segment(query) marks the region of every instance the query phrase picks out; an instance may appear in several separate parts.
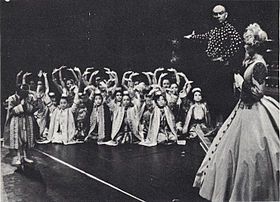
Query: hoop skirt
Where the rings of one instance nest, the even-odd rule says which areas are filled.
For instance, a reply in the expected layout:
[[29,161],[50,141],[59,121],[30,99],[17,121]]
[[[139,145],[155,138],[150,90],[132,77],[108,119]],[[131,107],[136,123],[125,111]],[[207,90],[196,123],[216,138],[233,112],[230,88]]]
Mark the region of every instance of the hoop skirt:
[[195,177],[194,186],[200,188],[200,195],[205,198],[212,201],[252,201],[256,200],[261,201],[279,201],[279,173],[280,161],[279,118],[279,103],[270,97],[262,95],[265,75],[264,72],[265,62],[260,58],[253,58],[244,74],[244,81],[242,89],[242,95],[240,100],[231,114],[221,127],[211,145]]

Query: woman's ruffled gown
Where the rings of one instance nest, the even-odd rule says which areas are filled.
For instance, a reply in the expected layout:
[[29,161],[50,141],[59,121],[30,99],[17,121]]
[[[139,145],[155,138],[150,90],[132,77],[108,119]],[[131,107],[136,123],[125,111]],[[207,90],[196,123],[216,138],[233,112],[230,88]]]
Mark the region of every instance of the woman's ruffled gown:
[[279,201],[279,171],[280,161],[279,118],[279,103],[272,98],[267,96],[263,96],[264,81],[267,69],[263,59],[260,55],[256,55],[245,62],[246,70],[244,74],[244,82],[242,86],[241,98],[232,113],[224,123],[220,129],[203,161],[201,166],[198,171],[194,183],[194,187],[200,187],[200,195],[205,198],[212,201],[272,201]]

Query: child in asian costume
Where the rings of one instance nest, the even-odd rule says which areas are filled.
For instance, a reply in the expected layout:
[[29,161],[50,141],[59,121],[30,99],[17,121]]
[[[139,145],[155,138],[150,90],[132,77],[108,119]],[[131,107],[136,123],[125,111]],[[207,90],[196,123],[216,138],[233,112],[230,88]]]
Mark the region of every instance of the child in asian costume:
[[16,150],[17,154],[16,160],[15,158],[12,164],[20,165],[23,159],[26,162],[30,163],[34,162],[28,158],[28,149],[34,147],[34,136],[38,131],[37,125],[35,120],[33,114],[36,109],[32,97],[29,93],[29,89],[28,85],[24,84],[16,91],[16,93],[8,98],[8,106],[7,117],[5,125],[4,136],[4,147]]
[[194,138],[198,136],[202,144],[204,149],[207,151],[210,145],[211,145],[211,141],[209,137],[206,136],[207,133],[211,131],[210,124],[210,114],[206,103],[202,101],[202,97],[201,90],[200,88],[194,88],[192,91],[193,95],[193,99],[194,103],[191,105],[189,110],[188,111],[186,119],[183,128],[183,134],[187,134],[188,138]]
[[75,112],[74,115],[76,127],[76,134],[74,139],[78,141],[83,142],[86,136],[88,130],[88,126],[87,122],[88,118],[88,109],[86,103],[85,95],[83,93],[79,93],[79,103]]
[[141,109],[139,115],[139,121],[140,119],[139,126],[139,133],[141,137],[141,141],[144,141],[147,137],[150,121],[151,116],[154,108],[154,103],[152,97],[152,95],[148,94],[146,95],[145,96],[145,101],[141,107]]
[[96,140],[98,144],[102,144],[107,141],[111,140],[111,119],[109,107],[103,102],[103,96],[102,96],[100,91],[96,89],[94,90],[93,88],[90,98],[91,101],[92,99],[93,104],[91,113],[90,118],[89,131],[87,136],[84,141],[88,141],[91,139]]
[[37,75],[40,77],[43,75],[44,76],[45,84],[45,86],[40,79],[37,84],[37,90],[35,94],[38,106],[39,109],[34,113],[34,116],[36,120],[39,127],[39,136],[36,141],[36,142],[40,144],[45,142],[47,140],[46,136],[47,130],[47,124],[49,116],[49,110],[47,106],[45,104],[46,94],[50,93],[49,92],[49,87],[47,78],[47,74],[40,71],[41,72]]
[[122,106],[117,108],[116,109],[113,113],[112,131],[111,136],[111,141],[105,143],[108,145],[116,146],[117,144],[140,142],[141,138],[138,132],[139,116],[139,106],[135,105],[133,106],[131,102],[131,98],[126,90],[123,95]]
[[53,143],[61,143],[66,145],[69,144],[73,144],[77,142],[74,139],[76,129],[74,119],[74,113],[77,108],[78,102],[79,102],[78,93],[78,88],[75,88],[74,92],[75,92],[74,102],[70,108],[68,102],[68,98],[66,95],[62,95],[60,99],[60,101],[58,107],[53,106],[53,105],[50,99],[49,99],[48,103],[46,103],[52,113],[52,114],[49,127],[48,135],[47,139]]
[[177,136],[176,125],[174,116],[171,111],[167,105],[167,101],[164,95],[159,91],[157,91],[155,97],[154,97],[156,105],[155,106],[153,113],[151,117],[148,134],[147,138],[145,142],[141,143],[141,145],[148,146],[155,146],[158,144],[163,143],[172,144],[177,142]]

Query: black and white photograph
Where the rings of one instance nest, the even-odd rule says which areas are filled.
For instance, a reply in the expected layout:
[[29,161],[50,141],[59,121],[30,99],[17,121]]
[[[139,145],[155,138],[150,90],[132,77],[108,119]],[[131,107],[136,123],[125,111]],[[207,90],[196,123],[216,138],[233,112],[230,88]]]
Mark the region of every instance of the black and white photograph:
[[103,202],[146,201],[165,202],[280,201],[279,71],[279,0],[1,0],[1,18],[0,22],[1,38],[1,171],[1,202],[23,201],[30,202]]

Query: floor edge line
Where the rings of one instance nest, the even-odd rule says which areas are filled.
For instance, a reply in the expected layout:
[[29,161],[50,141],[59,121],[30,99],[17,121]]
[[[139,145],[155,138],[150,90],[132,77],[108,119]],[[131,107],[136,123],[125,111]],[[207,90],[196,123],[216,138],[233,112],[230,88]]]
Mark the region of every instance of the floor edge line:
[[48,157],[66,166],[83,174],[91,178],[114,189],[130,197],[142,202],[145,202],[145,200],[139,198],[117,187],[103,180],[96,177],[91,174],[84,171],[74,166],[59,159],[49,154],[38,149],[34,148],[34,150],[42,154],[43,154]]

